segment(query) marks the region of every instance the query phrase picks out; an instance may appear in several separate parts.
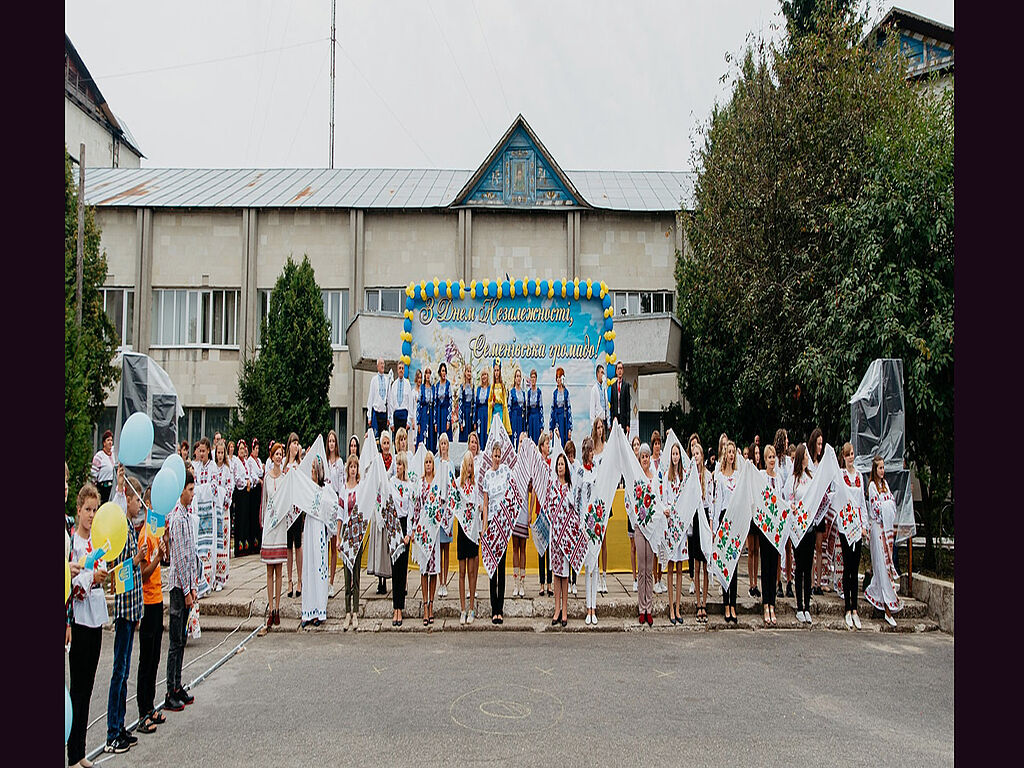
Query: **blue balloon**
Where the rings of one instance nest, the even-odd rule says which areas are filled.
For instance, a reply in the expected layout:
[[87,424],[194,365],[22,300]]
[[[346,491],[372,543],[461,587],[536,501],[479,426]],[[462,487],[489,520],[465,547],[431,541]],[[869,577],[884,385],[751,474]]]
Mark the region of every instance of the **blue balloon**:
[[402,355],[407,356],[411,355],[411,343],[406,341],[402,343]]
[[173,470],[166,466],[160,469],[154,479],[151,489],[151,499],[154,511],[165,515],[170,513],[179,499],[181,492],[178,481]]
[[610,355],[614,353],[614,341],[610,340],[605,342],[605,349],[606,353]]
[[562,281],[554,281],[553,286],[553,290],[556,298],[561,298]]
[[532,279],[527,282],[527,293],[532,296],[536,290],[537,284],[535,280]]
[[72,724],[73,714],[72,704],[67,686],[66,685],[65,690],[65,744],[67,744],[69,737]]
[[415,307],[415,300],[411,297],[407,297],[406,302],[406,309],[412,311]]
[[185,467],[184,462],[181,457],[176,452],[166,457],[162,464],[161,469],[165,468],[169,468],[176,480],[177,486],[176,495],[180,495],[184,487],[185,479]]
[[432,282],[428,282],[425,287],[426,295],[428,297],[434,297],[434,286]]
[[152,449],[154,438],[154,428],[151,418],[143,412],[137,412],[130,415],[123,425],[120,435],[117,456],[120,462],[129,466],[142,464]]
[[549,290],[549,281],[543,280],[541,283],[541,296],[545,298]]
[[506,280],[501,283],[501,288],[503,297],[508,297],[511,292],[511,286],[510,282]]
[[613,330],[613,318],[609,317],[604,319],[604,331],[607,332]]
[[490,281],[488,284],[488,297],[495,297],[497,293],[497,281]]
[[411,332],[412,326],[412,322],[410,318],[405,318],[403,327],[405,332]]
[[609,291],[605,296],[602,301],[604,310],[610,307],[612,302],[611,295]]

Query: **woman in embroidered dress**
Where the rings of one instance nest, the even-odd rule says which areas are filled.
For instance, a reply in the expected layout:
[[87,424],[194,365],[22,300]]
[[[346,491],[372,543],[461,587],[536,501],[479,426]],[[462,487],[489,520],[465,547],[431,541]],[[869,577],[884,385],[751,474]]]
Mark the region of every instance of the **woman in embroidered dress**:
[[526,432],[525,407],[525,392],[522,385],[522,370],[516,365],[513,375],[513,384],[508,393],[509,422],[513,444],[517,451],[521,433]]
[[858,611],[858,589],[859,567],[862,549],[862,540],[869,540],[870,531],[862,479],[854,464],[854,450],[851,443],[847,441],[842,448],[842,458],[845,465],[842,476],[846,484],[851,490],[850,494],[854,503],[860,524],[861,534],[854,542],[850,542],[844,532],[839,532],[842,554],[843,567],[842,584],[845,607],[845,623],[849,629],[862,629]]
[[100,494],[100,505],[109,501],[113,484],[117,461],[116,457],[113,451],[113,434],[111,430],[106,430],[102,437],[101,450],[97,451],[93,458],[91,468],[91,477]]
[[228,578],[230,565],[231,538],[231,504],[234,487],[234,477],[227,457],[225,442],[221,438],[214,443],[214,473],[217,490],[217,519],[215,527],[216,533],[216,555],[215,578],[216,584],[222,589]]
[[[329,583],[329,556],[332,534],[336,533],[337,509],[337,495],[331,487],[326,487],[326,469],[320,456],[314,456],[311,465],[311,477],[316,484],[326,490],[316,514],[303,513],[306,519],[303,525],[303,577],[306,589],[302,597],[302,627],[319,626],[327,620],[327,604],[330,592]],[[335,498],[329,503],[331,493]]]
[[[812,574],[815,545],[815,531],[811,525],[795,548],[795,574],[797,609],[796,618],[800,623],[812,624],[809,608],[810,603]],[[802,443],[797,447],[794,462],[795,469],[791,483],[790,499],[794,507],[805,500],[812,481],[812,476],[809,468],[811,459],[806,443]],[[811,517],[816,510],[809,510]]]
[[[484,476],[480,484],[481,512],[481,531],[486,532],[488,520],[496,517],[509,485],[510,479],[509,467],[501,463],[501,443],[494,442],[491,452],[491,467]],[[494,575],[489,578],[492,624],[503,624],[503,610],[505,591],[505,573],[507,558],[507,549],[498,563]]]
[[230,457],[229,462],[232,474],[232,516],[234,521],[235,553],[236,557],[250,554],[249,512],[250,502],[251,480],[246,462],[249,454],[244,440],[238,440],[238,454]]
[[[538,563],[540,587],[539,596],[553,595],[552,584],[552,572],[550,554],[549,550],[542,556],[538,555]],[[538,445],[539,451],[547,467],[551,471],[550,449],[551,445],[549,432],[541,433]],[[528,503],[531,509],[530,519],[535,521],[539,511],[539,504],[535,493],[531,490],[528,494]]]
[[397,454],[394,465],[395,471],[389,482],[391,498],[396,508],[398,520],[402,530],[405,547],[402,553],[393,563],[393,607],[394,611],[393,626],[401,626],[403,622],[407,590],[409,549],[411,545],[411,537],[410,518],[415,505],[416,489],[408,479],[408,455],[406,451],[402,451]]
[[[360,445],[358,437],[354,435],[349,439],[348,446],[348,451],[347,456],[355,456],[358,460],[360,456]],[[347,462],[347,457],[346,458],[346,464]]]
[[530,516],[529,499],[528,495],[526,505],[516,511],[516,515],[513,522],[511,541],[513,561],[513,584],[512,597],[525,597],[526,546],[528,541]]
[[[345,463],[345,480],[339,491],[339,502],[340,512],[337,527],[336,538],[338,542],[342,542],[343,530],[357,512],[356,490],[359,482],[359,463],[357,455],[350,455]],[[350,625],[353,630],[358,629],[361,560],[363,547],[361,542],[355,557],[354,568],[350,569],[342,562],[345,581],[345,606],[346,614],[342,631],[347,631]]]
[[262,527],[260,521],[260,506],[262,495],[262,486],[265,469],[264,464],[259,458],[259,438],[253,437],[250,442],[250,452],[246,463],[251,481],[250,504],[250,524],[249,528],[251,544],[251,552],[255,554],[259,549],[262,538]]
[[269,456],[271,461],[271,466],[266,472],[263,485],[260,510],[262,531],[261,560],[267,569],[268,617],[266,626],[263,633],[273,625],[280,625],[280,604],[282,588],[282,566],[287,560],[287,523],[284,517],[273,527],[265,525],[277,493],[284,479],[282,464],[284,453],[284,445],[280,443],[271,443]]
[[572,439],[572,419],[571,404],[569,393],[564,384],[564,370],[561,366],[556,371],[556,388],[553,393],[551,411],[549,422],[549,430],[553,433],[557,428],[560,440],[563,445]]
[[472,380],[472,372],[470,367],[467,363],[462,369],[463,373],[463,381],[459,390],[459,442],[467,443],[469,434],[473,431],[475,419],[475,395]]
[[[815,543],[812,577],[812,595],[823,595],[822,582],[825,581],[827,586],[827,579],[822,580],[824,542],[826,538],[827,530],[831,522],[830,512],[824,520],[820,521],[813,532]],[[822,430],[816,427],[812,432],[807,444],[810,462],[809,469],[812,474],[816,473],[824,451],[824,440]]]
[[[326,444],[327,465],[326,470],[326,482],[340,498],[345,482],[345,463],[341,458],[337,434],[332,428],[328,433]],[[337,532],[333,532],[331,538],[329,555],[330,559],[330,584],[329,596],[334,597],[334,585],[338,561],[338,541]]]
[[[386,531],[374,515],[370,517],[369,530],[369,546],[367,556],[367,574],[378,576],[378,583],[377,594],[387,594],[386,579],[391,578],[393,569],[392,563],[388,547],[388,539]],[[379,436],[380,444],[380,457],[390,478],[395,472],[395,457],[392,451],[391,434],[385,429]]]
[[555,463],[555,479],[550,485],[546,501],[544,506],[551,523],[551,536],[549,544],[552,572],[555,579],[554,588],[554,616],[552,620],[552,627],[560,622],[563,627],[567,626],[568,579],[570,570],[569,558],[556,543],[556,532],[569,522],[568,518],[577,514],[571,488],[572,475],[568,459],[564,453],[559,453]]
[[[653,625],[653,566],[654,554],[652,546],[638,525],[634,530],[638,584],[638,616],[640,624],[647,623],[649,627]],[[658,493],[656,476],[651,465],[651,448],[644,442],[638,450],[640,465],[646,478],[651,481],[655,492]],[[638,509],[635,514],[640,514]]]
[[[748,594],[752,597],[762,597],[761,591],[757,585],[757,577],[760,560],[760,537],[758,528],[752,518],[746,540],[748,576]],[[760,447],[752,443],[747,447],[747,455],[754,468],[760,472],[764,470],[760,457]]]
[[894,628],[896,624],[892,614],[902,609],[902,602],[898,595],[898,575],[893,563],[893,550],[895,535],[896,506],[894,497],[885,479],[884,459],[877,453],[873,458],[868,486],[868,509],[871,522],[870,531],[870,543],[872,567],[872,578],[865,592],[865,597],[875,608],[885,611],[885,621]]
[[[461,517],[458,526],[457,555],[459,567],[459,589],[461,613],[460,618],[460,625],[473,622],[475,615],[475,596],[477,585],[479,561],[478,527],[480,518],[478,514],[474,514],[470,531],[466,530]],[[474,511],[478,505],[477,488],[473,455],[467,451],[463,457],[459,477],[459,482],[464,502]],[[467,614],[467,588],[469,595],[469,609]]]
[[453,401],[451,385],[447,378],[447,366],[446,362],[441,362],[438,367],[439,380],[434,387],[434,412],[433,433],[438,441],[441,434],[445,434],[450,442],[453,435],[453,422],[452,405]]
[[[659,430],[653,430],[650,443],[651,451],[651,468],[658,480],[657,492],[661,493],[661,485],[663,478],[663,474],[661,470],[662,450],[662,440]],[[663,569],[661,559],[658,553],[658,548],[654,546],[654,566],[653,571],[654,579],[653,594],[665,593],[667,589],[662,581]]]
[[[631,566],[633,578],[633,589],[634,593],[638,593],[638,578],[636,558],[636,552],[635,531],[631,521],[627,515],[627,536],[629,540],[630,548]],[[631,441],[631,446],[634,454],[638,461],[640,461],[640,450],[642,443],[639,435],[634,435]]]
[[416,448],[421,444],[425,444],[428,451],[433,451],[436,434],[434,430],[434,389],[431,369],[427,366],[421,375],[418,370],[417,375],[418,385],[416,389],[417,404],[416,409]]
[[[765,626],[777,626],[777,620],[775,611],[777,592],[775,581],[778,573],[778,551],[774,543],[770,541],[760,527],[755,525],[760,546],[760,559],[763,618]],[[773,445],[767,445],[764,450],[765,468],[759,471],[768,481],[771,492],[775,495],[777,504],[782,507],[786,504],[783,480],[777,466],[777,456]]]
[[[781,428],[776,431],[774,441],[774,448],[777,464],[776,470],[779,476],[784,497],[788,494],[793,473],[793,460],[789,453],[790,448],[787,431]],[[777,597],[793,597],[792,581],[794,561],[794,549],[787,530],[785,552],[779,559],[776,593]],[[784,575],[786,584],[785,593],[782,585]]]
[[[581,524],[586,531],[588,510],[592,501],[595,465],[594,460],[594,443],[592,437],[588,435],[581,443],[580,463],[575,473],[574,497]],[[592,544],[588,550],[585,562],[585,602],[587,610],[585,624],[597,626],[596,610],[596,602],[600,584],[599,556],[600,548]],[[601,536],[601,543],[604,543],[604,530],[602,525]]]
[[[719,463],[719,468],[715,474],[714,518],[716,526],[720,526],[737,483],[738,475],[736,468],[736,444],[730,440],[726,442],[724,457]],[[724,614],[726,623],[739,623],[736,612],[737,590],[737,576],[734,570],[728,588],[723,591]]]
[[531,440],[539,446],[539,443],[543,429],[543,407],[542,392],[537,386],[537,369],[532,369],[530,373],[530,387],[526,394],[526,431]]
[[[443,525],[438,532],[438,539],[440,547],[440,576],[437,593],[437,597],[447,597],[448,593],[447,586],[450,558],[450,545],[452,541],[452,529],[453,519],[449,519],[447,528]],[[443,500],[447,500],[450,479],[454,473],[454,469],[449,458],[450,442],[447,434],[442,432],[438,437],[438,450],[437,465],[438,483]]]
[[[426,514],[427,506],[432,504],[436,507],[443,503],[440,484],[435,471],[435,461],[433,453],[428,450],[423,459],[423,474],[414,499],[414,527],[420,524],[421,516]],[[440,546],[436,534],[434,544],[421,569],[421,592],[423,607],[423,626],[433,625],[433,605],[439,568]]]
[[707,602],[709,586],[709,573],[705,554],[702,546],[700,533],[701,521],[697,515],[704,515],[704,521],[710,528],[711,520],[711,510],[713,503],[713,485],[706,464],[702,446],[694,434],[690,442],[692,459],[700,481],[701,488],[702,506],[695,512],[688,525],[688,553],[694,568],[693,575],[693,583],[695,590],[695,613],[698,623],[707,624]]
[[482,447],[487,447],[487,432],[490,426],[487,421],[490,408],[489,403],[490,396],[489,373],[484,369],[480,374],[480,385],[475,392],[475,400],[474,429],[477,433],[479,442]]
[[[681,606],[683,563],[683,547],[684,539],[672,548],[667,547],[664,553],[667,566],[667,598],[669,606],[669,619],[671,624],[682,623]],[[677,442],[673,442],[669,455],[669,466],[663,484],[662,494],[666,509],[670,509],[675,503],[687,478],[687,468],[683,463],[681,445]]]
[[[606,443],[606,424],[602,419],[598,418],[593,421],[591,437],[593,444],[593,462],[596,469],[601,463]],[[607,545],[607,536],[602,539],[600,554],[600,580],[597,588],[600,593],[607,594],[607,564],[608,560]],[[612,510],[608,509],[608,521],[612,516]]]
[[[303,537],[304,515],[296,511],[294,520],[287,530],[287,572],[289,584],[288,597],[301,596],[302,592],[303,566],[303,554],[302,549]],[[297,433],[291,432],[287,441],[283,470],[285,474],[298,465],[301,460],[301,448]],[[293,559],[295,563],[295,570],[298,580],[298,589],[294,590],[293,569]],[[243,442],[239,441],[239,451]]]

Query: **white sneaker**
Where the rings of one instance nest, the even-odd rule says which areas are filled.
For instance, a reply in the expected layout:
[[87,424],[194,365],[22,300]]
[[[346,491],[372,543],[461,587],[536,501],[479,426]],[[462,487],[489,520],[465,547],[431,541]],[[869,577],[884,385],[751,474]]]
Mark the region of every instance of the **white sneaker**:
[[691,583],[689,587],[689,594],[695,594],[695,587],[694,583],[691,582]]
[[805,615],[805,621],[808,625],[812,625],[812,621],[811,614],[807,610],[804,615]]
[[460,625],[464,625],[466,624],[467,614],[465,610],[463,610],[460,615],[460,622],[459,620]]
[[851,612],[847,612],[845,615],[845,623],[848,629],[851,630],[853,629],[853,625],[852,616]]
[[859,616],[855,611],[852,615],[852,620],[854,625],[857,630],[862,630],[862,625]]
[[591,625],[595,627],[598,623],[598,618],[596,614],[596,612],[592,617],[591,621]]
[[571,584],[572,594],[574,595],[578,595],[578,588],[577,584],[573,584],[572,586]]
[[585,619],[585,624],[590,626],[591,622],[591,615],[588,613]]
[[805,619],[804,618],[804,613],[801,609],[796,612],[796,618],[798,622],[803,623],[804,623]]
[[637,580],[633,580],[633,591],[634,593],[638,592],[638,584]]
[[474,620],[474,612],[475,611],[471,610],[467,613],[466,623],[468,624],[472,624]]
[[218,592],[223,590],[223,586],[220,582],[215,585],[214,591]]
[[439,589],[439,597],[447,597],[448,593],[446,586],[442,584]]
[[885,614],[885,620],[891,627],[896,628],[897,624],[894,618],[889,614]]
[[598,592],[607,594],[606,574],[602,573],[599,580]]
[[357,613],[353,613],[352,620],[352,627],[353,631],[357,630],[358,628],[358,615]]

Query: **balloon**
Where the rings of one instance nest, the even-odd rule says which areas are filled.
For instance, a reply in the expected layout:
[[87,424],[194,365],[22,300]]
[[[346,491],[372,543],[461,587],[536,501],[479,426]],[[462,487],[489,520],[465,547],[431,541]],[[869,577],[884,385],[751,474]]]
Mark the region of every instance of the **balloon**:
[[177,454],[170,454],[164,461],[160,468],[168,467],[177,479],[177,491],[173,496],[181,496],[181,493],[185,486],[185,464]]
[[103,555],[103,560],[111,562],[117,558],[125,548],[127,537],[127,519],[124,511],[116,502],[109,501],[99,507],[93,521],[90,539],[94,549],[104,547],[109,539],[110,547]]
[[146,414],[139,411],[130,415],[123,425],[120,435],[117,455],[122,464],[129,465],[139,465],[146,459],[153,447],[154,435],[154,428],[151,418]]
[[151,488],[151,499],[154,511],[166,515],[172,511],[180,496],[183,485],[180,489],[178,479],[173,469],[166,465],[158,471]]
[[66,593],[65,596],[65,604],[70,597],[71,591],[71,581],[70,562],[66,561],[65,588]]
[[411,355],[411,343],[407,341],[402,343],[402,355],[407,356]]
[[65,690],[65,744],[67,744],[70,734],[72,724],[73,714],[72,704],[67,686],[66,685]]

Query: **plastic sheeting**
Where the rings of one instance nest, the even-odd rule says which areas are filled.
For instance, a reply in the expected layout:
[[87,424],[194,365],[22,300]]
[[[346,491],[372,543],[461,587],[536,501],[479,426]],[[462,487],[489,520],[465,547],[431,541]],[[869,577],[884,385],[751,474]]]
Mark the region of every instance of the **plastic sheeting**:
[[896,541],[903,541],[916,535],[911,478],[911,472],[905,468],[905,405],[903,389],[903,361],[899,359],[875,359],[870,365],[850,401],[851,417],[851,440],[855,454],[855,468],[863,474],[866,483],[870,471],[872,458],[877,454],[884,457],[886,480],[895,497],[897,506]]
[[154,425],[154,447],[144,463],[130,466],[130,473],[139,478],[145,486],[150,485],[165,458],[176,450],[178,442],[178,419],[184,415],[176,390],[170,377],[162,367],[145,354],[130,352],[122,352],[121,394],[118,401],[115,431],[115,445],[119,445],[119,439],[122,426],[131,414],[141,412],[149,415]]

